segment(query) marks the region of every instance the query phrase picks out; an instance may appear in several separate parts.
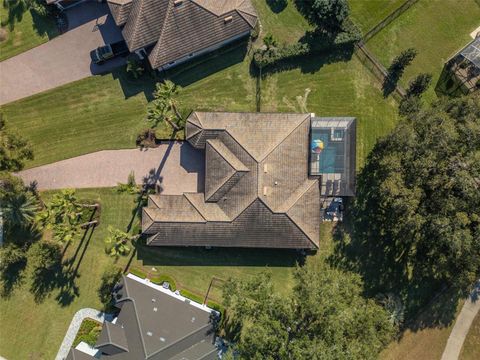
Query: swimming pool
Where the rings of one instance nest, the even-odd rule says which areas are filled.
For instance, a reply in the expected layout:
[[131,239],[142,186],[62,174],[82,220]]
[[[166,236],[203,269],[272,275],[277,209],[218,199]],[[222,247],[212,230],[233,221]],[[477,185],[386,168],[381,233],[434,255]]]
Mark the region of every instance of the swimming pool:
[[[313,129],[311,139],[312,142],[311,147],[311,162],[312,172],[322,174],[343,173],[344,169],[344,155],[345,151],[344,134],[344,129]],[[317,145],[319,139],[323,144],[323,148],[318,153],[318,149],[314,150],[316,143]]]

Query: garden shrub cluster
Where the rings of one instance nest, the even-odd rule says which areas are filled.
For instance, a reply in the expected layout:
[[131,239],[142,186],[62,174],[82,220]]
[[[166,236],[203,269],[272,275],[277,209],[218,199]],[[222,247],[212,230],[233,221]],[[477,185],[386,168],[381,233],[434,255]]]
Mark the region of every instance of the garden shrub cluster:
[[163,285],[164,282],[167,282],[169,285],[171,291],[176,291],[176,283],[174,279],[171,276],[163,274],[162,275],[154,276],[150,278],[150,281],[155,284],[159,285]]
[[102,329],[102,324],[98,322],[91,319],[85,319],[82,323],[76,336],[73,343],[74,349],[79,343],[83,341],[91,346],[95,345]]

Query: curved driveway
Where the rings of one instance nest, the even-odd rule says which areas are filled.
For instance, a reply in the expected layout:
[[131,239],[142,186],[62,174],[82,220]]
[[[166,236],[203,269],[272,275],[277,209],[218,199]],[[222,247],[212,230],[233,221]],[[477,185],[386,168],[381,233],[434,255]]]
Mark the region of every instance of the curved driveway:
[[22,171],[18,174],[27,184],[36,181],[39,190],[70,188],[111,187],[121,183],[126,183],[130,172],[134,171],[137,184],[143,183],[143,178],[146,177],[160,184],[163,194],[181,194],[185,192],[197,192],[202,186],[204,159],[202,153],[185,142],[167,142],[162,144],[157,148],[142,151],[138,149],[112,150],[101,151]]

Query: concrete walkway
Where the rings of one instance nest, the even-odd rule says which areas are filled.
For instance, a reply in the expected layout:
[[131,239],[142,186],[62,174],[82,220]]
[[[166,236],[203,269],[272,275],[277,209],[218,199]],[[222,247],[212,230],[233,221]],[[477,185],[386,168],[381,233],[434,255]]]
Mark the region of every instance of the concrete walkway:
[[69,31],[43,44],[4,61],[0,62],[0,105],[45,91],[95,74],[107,72],[125,62],[125,58],[118,58],[108,62],[104,65],[98,66],[91,63],[90,51],[104,44],[122,40],[121,31],[115,24],[106,4],[102,4],[95,2],[88,2],[66,11],[69,22]]
[[95,320],[102,323],[106,320],[111,321],[113,320],[113,316],[97,310],[90,308],[84,308],[76,312],[72,320],[55,359],[56,360],[64,360],[67,356],[72,346],[78,331],[83,320],[87,318]]
[[444,351],[441,360],[457,360],[459,356],[465,339],[468,333],[472,323],[475,317],[480,310],[480,281],[478,281],[474,289],[465,303],[455,322],[455,324],[449,337]]
[[143,177],[148,177],[150,181],[158,183],[162,190],[162,194],[181,194],[185,192],[196,192],[203,187],[201,182],[203,178],[204,159],[202,153],[194,149],[187,142],[167,142],[156,148],[143,151],[138,149],[110,150],[97,152],[22,171],[18,174],[26,184],[36,181],[39,190],[71,188],[113,187],[120,183],[126,183],[130,172],[134,171],[137,184],[143,184]]

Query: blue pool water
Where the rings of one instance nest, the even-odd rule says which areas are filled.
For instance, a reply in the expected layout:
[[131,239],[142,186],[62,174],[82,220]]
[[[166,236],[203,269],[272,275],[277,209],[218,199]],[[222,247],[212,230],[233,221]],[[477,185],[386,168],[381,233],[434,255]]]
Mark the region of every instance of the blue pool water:
[[[315,140],[320,140],[324,143],[324,148],[318,156],[318,168],[319,173],[327,174],[334,173],[341,173],[343,170],[343,163],[339,161],[339,157],[343,157],[343,141],[330,141],[330,130],[325,130],[314,130],[312,133],[312,147]],[[343,132],[341,133],[335,133],[334,136],[342,136]],[[316,154],[312,154],[312,156],[316,156]]]

